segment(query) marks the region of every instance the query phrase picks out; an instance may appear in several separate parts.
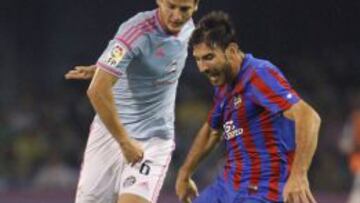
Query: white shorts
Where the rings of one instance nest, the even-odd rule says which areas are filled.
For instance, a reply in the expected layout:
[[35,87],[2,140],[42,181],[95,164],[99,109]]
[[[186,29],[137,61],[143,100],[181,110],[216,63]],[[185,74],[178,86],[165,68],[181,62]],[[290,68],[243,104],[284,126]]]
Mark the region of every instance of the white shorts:
[[119,145],[105,127],[102,123],[93,122],[89,135],[88,142],[86,148],[81,172],[76,195],[76,203],[116,203],[119,196],[124,193],[128,193],[140,196],[152,203],[156,202],[166,174],[171,159],[171,155],[175,147],[174,140],[165,140],[155,137],[145,141],[137,141],[143,147],[144,153],[144,157],[141,163],[138,163],[133,166],[127,164]]

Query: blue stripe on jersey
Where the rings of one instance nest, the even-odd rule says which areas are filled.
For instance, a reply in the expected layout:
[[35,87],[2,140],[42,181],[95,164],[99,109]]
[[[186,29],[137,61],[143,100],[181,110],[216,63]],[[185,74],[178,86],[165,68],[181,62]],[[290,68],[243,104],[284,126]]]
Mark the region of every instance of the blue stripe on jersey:
[[[252,122],[249,122],[250,131],[252,135],[256,135],[257,136],[253,138],[255,146],[260,156],[261,164],[261,174],[259,182],[259,190],[257,194],[261,196],[266,197],[268,192],[268,188],[270,179],[271,171],[271,157],[267,150],[267,148],[265,142],[266,141],[265,136],[262,132],[262,127],[260,122],[260,118],[258,116],[251,118]],[[261,109],[259,108],[256,110],[258,111]]]
[[[237,159],[236,155],[237,155],[235,151],[231,142],[229,140],[227,143],[228,148],[228,152],[231,152],[231,156],[228,157],[229,160],[230,158],[230,163],[233,163],[231,164],[230,173],[228,175],[230,178],[230,180],[234,180],[235,177],[237,172],[236,169],[236,164],[238,160]],[[230,119],[231,114],[230,114],[231,112],[225,110],[223,116],[223,120],[225,120],[225,121]],[[223,106],[227,106],[227,105],[229,102],[227,98],[225,97],[226,98],[222,101],[224,102]],[[233,184],[232,182],[231,184]]]
[[[252,90],[251,90],[254,96],[253,99],[257,104],[262,106],[266,108],[272,112],[277,112],[281,109],[280,108],[276,103],[273,103],[270,101],[268,99],[256,86],[251,86]],[[272,105],[269,105],[270,104]]]
[[[289,108],[292,104],[296,103],[299,99],[296,94],[294,94],[286,81],[279,81],[276,77],[274,77],[270,70],[270,68],[272,72],[279,73],[279,78],[281,75],[280,71],[274,68],[270,67],[259,67],[261,68],[254,69],[252,78],[251,83],[252,87],[259,90],[253,95],[257,98],[261,105],[266,107],[274,113]],[[258,98],[267,98],[266,100],[262,100]],[[286,85],[281,83],[286,82]]]
[[[226,149],[227,155],[226,159],[226,164],[225,166],[223,176],[224,174],[224,180],[227,181],[230,179],[230,181],[233,177],[232,176],[233,163],[234,158],[235,159],[234,155],[234,151],[230,149],[232,148],[232,146],[230,142],[225,142]],[[230,164],[230,166],[227,165]],[[230,168],[227,168],[228,167]]]
[[[281,159],[283,162],[283,164],[281,164],[280,173],[281,174],[279,184],[279,193],[282,194],[286,181],[286,180],[289,175],[289,170],[290,164],[288,161],[287,153],[285,152],[295,150],[295,142],[290,146],[285,146],[283,145],[288,145],[290,143],[282,142],[282,146],[280,142],[278,145],[278,149],[282,149],[283,153],[280,153]],[[284,135],[293,137],[291,138],[287,138],[287,139],[295,141],[295,127],[294,125],[290,125],[286,122],[294,122],[287,119],[287,118],[283,117],[283,119],[279,119],[275,120],[272,121],[276,129],[283,129],[282,134],[278,133],[278,139],[283,140],[284,140]],[[284,128],[284,126],[288,126],[286,125],[293,126],[288,128]],[[282,197],[280,194],[279,201],[282,201]]]
[[[251,159],[249,155],[246,151],[246,149],[243,137],[245,135],[241,134],[243,135],[238,136],[232,139],[236,139],[238,146],[237,150],[238,150],[241,152],[243,160],[244,164],[243,162],[242,170],[240,171],[236,171],[234,172],[239,173],[241,174],[241,178],[242,188],[246,190],[250,184],[251,172]],[[238,119],[239,117],[237,113],[233,113],[232,115],[232,119],[234,122],[235,127],[238,128],[244,127],[246,124]],[[245,131],[245,129],[243,133],[247,133]]]

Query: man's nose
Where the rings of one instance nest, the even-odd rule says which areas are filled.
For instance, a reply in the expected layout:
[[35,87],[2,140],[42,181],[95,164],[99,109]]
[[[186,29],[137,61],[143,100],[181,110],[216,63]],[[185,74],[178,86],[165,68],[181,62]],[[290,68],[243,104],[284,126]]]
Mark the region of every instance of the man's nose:
[[198,64],[199,69],[201,73],[207,73],[209,69],[208,65],[205,63],[201,61],[199,61]]
[[172,15],[171,18],[172,16],[172,21],[179,22],[177,21],[181,21],[182,17],[182,14],[180,10],[178,9],[174,9],[173,13],[172,11]]

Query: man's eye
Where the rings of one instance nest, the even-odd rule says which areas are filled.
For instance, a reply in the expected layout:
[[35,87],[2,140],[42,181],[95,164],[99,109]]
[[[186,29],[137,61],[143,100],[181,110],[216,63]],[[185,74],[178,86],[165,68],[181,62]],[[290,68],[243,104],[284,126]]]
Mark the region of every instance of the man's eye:
[[205,56],[204,59],[207,60],[212,60],[214,57],[211,55],[207,55],[209,56]]
[[184,7],[180,8],[181,12],[185,13],[189,11],[188,10],[191,8],[187,7]]

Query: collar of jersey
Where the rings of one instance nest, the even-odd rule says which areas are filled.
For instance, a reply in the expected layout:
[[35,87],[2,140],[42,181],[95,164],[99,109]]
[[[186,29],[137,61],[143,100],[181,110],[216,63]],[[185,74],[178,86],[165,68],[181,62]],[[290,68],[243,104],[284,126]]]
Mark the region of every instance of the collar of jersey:
[[188,22],[192,20],[190,18],[189,21],[184,24],[181,30],[177,33],[170,33],[164,30],[164,29],[160,22],[159,9],[156,9],[155,12],[155,19],[156,19],[155,21],[156,25],[159,29],[159,31],[163,34],[167,36],[172,36],[176,37],[179,36],[180,33],[183,32],[184,29]]
[[235,79],[232,83],[228,85],[228,90],[231,91],[232,91],[235,86],[240,82],[241,82],[240,79],[241,81],[243,74],[244,76],[244,73],[248,67],[249,65],[249,61],[250,61],[249,59],[253,58],[252,54],[245,54],[245,56],[241,65],[240,71],[238,73]]

